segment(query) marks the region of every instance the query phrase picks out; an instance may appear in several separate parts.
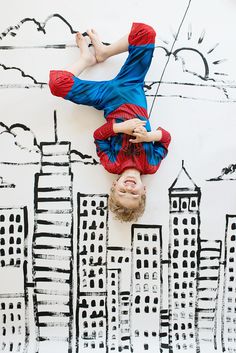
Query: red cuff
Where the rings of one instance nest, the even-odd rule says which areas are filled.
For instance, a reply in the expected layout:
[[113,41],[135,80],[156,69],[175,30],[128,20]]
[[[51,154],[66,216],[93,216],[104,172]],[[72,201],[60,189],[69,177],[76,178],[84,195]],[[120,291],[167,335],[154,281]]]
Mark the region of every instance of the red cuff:
[[162,137],[160,141],[158,142],[162,143],[163,146],[167,149],[168,149],[168,147],[171,141],[171,136],[169,132],[160,127],[156,130],[161,130],[162,134]]
[[111,121],[103,125],[96,130],[95,129],[94,135],[94,139],[97,140],[104,140],[110,137],[111,136],[115,135],[113,128],[113,121]]
[[62,70],[51,70],[50,73],[49,86],[52,94],[59,97],[63,97],[63,98],[68,94],[72,87],[74,83],[73,77],[74,75],[70,72]]
[[128,39],[130,45],[138,45],[153,44],[155,43],[155,39],[156,33],[154,29],[150,26],[142,23],[133,23]]

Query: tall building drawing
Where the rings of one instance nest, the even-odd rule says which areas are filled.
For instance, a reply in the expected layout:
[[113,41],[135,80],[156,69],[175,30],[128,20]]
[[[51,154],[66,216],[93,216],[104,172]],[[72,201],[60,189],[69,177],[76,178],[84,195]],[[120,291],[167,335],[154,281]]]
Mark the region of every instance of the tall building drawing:
[[119,329],[120,327],[120,317],[119,313],[120,305],[120,275],[121,269],[108,269],[108,286],[107,297],[108,319],[108,351],[115,353],[119,353],[120,335]]
[[59,353],[67,353],[72,351],[72,323],[73,319],[72,298],[73,282],[72,278],[73,254],[73,215],[72,186],[73,175],[71,171],[70,158],[70,142],[59,142],[56,135],[55,142],[49,143],[43,142],[40,147],[42,155],[41,162],[41,171],[35,175],[35,225],[32,248],[34,293],[33,297],[34,303],[35,323],[37,331],[37,351],[43,353],[48,350],[55,350]]
[[26,250],[25,245],[28,234],[28,224],[27,207],[20,208],[0,208],[0,284],[0,328],[1,332],[0,337],[0,352],[4,352],[21,353],[25,352],[28,336],[28,322],[27,299],[25,293],[25,278],[24,267]]
[[220,272],[220,264],[222,248],[222,241],[218,240],[201,240],[200,242],[199,261],[199,270],[197,276],[197,292],[196,315],[196,321],[197,325],[196,338],[198,348],[202,353],[207,346],[210,349],[217,349],[218,316],[218,312],[219,304],[218,300],[219,296]]
[[78,193],[78,252],[77,263],[78,283],[76,319],[77,352],[91,352],[92,349],[97,353],[105,353],[107,349],[107,253],[108,231],[108,220],[107,201],[108,195],[87,195]]
[[147,351],[153,353],[159,351],[160,312],[162,296],[162,285],[161,280],[162,270],[161,266],[162,254],[162,241],[161,226],[144,225],[136,225],[132,225],[132,264],[131,287],[131,296],[132,300],[131,313],[131,344],[134,352],[142,352]]
[[108,307],[107,305],[108,313],[108,349],[119,352],[124,351],[130,352],[131,348],[130,335],[130,306],[131,302],[130,293],[130,286],[131,256],[131,252],[130,248],[109,246],[108,248]]
[[200,224],[200,216],[199,207],[201,194],[200,189],[192,180],[185,168],[183,164],[180,172],[176,179],[171,186],[169,190],[170,212],[170,237],[169,248],[170,264],[169,287],[170,330],[170,351],[181,351],[196,352],[195,321],[196,293],[197,256],[198,256]]
[[162,305],[160,308],[160,330],[159,334],[160,340],[160,353],[164,353],[165,352],[169,353],[169,323],[170,319],[169,310],[168,291],[169,289],[168,284],[169,260],[166,260],[162,259],[162,277],[161,275],[162,283],[162,302],[161,300]]
[[222,333],[223,351],[231,352],[232,353],[236,352],[236,302],[235,298],[236,294],[236,255],[235,257],[236,249],[236,215],[227,215],[226,218],[225,250],[225,257],[224,280],[224,292],[222,310],[222,320],[223,326]]
[[28,224],[27,211],[26,206],[22,208],[1,208],[0,211],[0,267],[11,266],[19,267],[23,268],[24,254],[24,245],[25,239],[28,233]]

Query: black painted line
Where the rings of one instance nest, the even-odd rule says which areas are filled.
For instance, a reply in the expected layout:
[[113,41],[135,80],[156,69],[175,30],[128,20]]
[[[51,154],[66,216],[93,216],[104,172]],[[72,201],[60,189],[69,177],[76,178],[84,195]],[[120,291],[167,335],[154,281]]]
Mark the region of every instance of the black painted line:
[[35,314],[37,315],[35,316],[40,317],[49,317],[47,316],[52,317],[69,317],[70,315],[70,313],[66,312],[60,312],[62,311],[58,312],[44,311],[42,311]]
[[[49,84],[45,83],[41,83],[36,85],[30,84],[25,85],[21,84],[0,84],[0,89],[16,89],[14,88],[21,89],[35,89],[33,88],[41,89],[47,86]],[[39,163],[34,163],[28,162],[30,163],[19,163],[19,165],[26,165],[33,164],[37,164]],[[11,163],[14,164],[18,164],[16,163]]]
[[89,296],[87,297],[94,296],[107,296],[107,292],[78,292],[78,295],[81,296],[86,296],[84,297]]
[[34,266],[34,270],[37,271],[53,272],[59,273],[63,273],[70,274],[70,272],[72,271],[68,270],[62,268],[56,267],[40,266]]
[[115,251],[120,250],[124,250],[122,251],[128,250],[124,247],[116,246],[109,246],[108,245],[107,250],[113,250]]
[[201,316],[201,320],[212,321],[216,320],[215,319],[214,317],[206,316]]
[[201,101],[208,102],[225,103],[236,103],[236,99],[225,99],[227,100],[220,99],[216,99],[204,98],[200,97],[186,96],[178,94],[166,95],[159,94],[157,95],[147,95],[147,97],[151,97],[166,98],[177,98],[190,100]]
[[198,280],[204,281],[207,280],[215,280],[215,282],[218,278],[218,276],[201,276],[203,277],[198,277]]
[[[44,336],[39,336],[38,338],[37,336],[37,341],[41,342],[48,341],[57,341],[68,342],[69,340],[69,338],[65,338],[61,336],[52,336],[48,337]],[[49,324],[48,326],[50,326]]]
[[209,288],[211,287],[205,288],[206,287],[202,288],[200,287],[199,286],[198,291],[211,291],[216,292],[217,290],[217,288],[211,288],[213,287]]
[[70,226],[69,221],[49,221],[41,219],[36,219],[37,226],[38,225],[53,225],[63,227],[68,227]]
[[26,74],[23,70],[18,67],[9,67],[5,65],[0,63],[0,68],[1,66],[4,70],[8,71],[6,70],[13,70],[13,71],[15,70],[20,72],[22,77],[31,79],[34,83],[34,84],[41,85],[46,85],[46,83],[44,82],[38,82],[33,76]]
[[34,233],[34,239],[40,238],[42,237],[59,238],[69,238],[71,237],[71,233],[53,233],[45,232],[41,232],[39,233]]
[[35,276],[34,281],[37,283],[52,283],[50,282],[57,283],[66,284],[70,284],[70,280],[68,279],[59,278],[51,277],[39,277]]
[[25,297],[25,293],[3,293],[5,294],[0,294],[0,298],[23,298]]
[[221,267],[219,266],[202,266],[198,269],[202,270],[206,270],[211,269],[217,270]]
[[70,165],[70,161],[66,162],[48,162],[44,161],[40,164],[43,166],[56,166],[65,167],[69,167]]
[[41,254],[34,254],[34,258],[40,259],[51,260],[65,261],[69,261],[71,260],[71,256],[61,256],[57,255]]
[[47,192],[62,191],[71,191],[71,186],[62,186],[58,187],[58,186],[56,187],[38,187],[37,189],[38,193],[41,192]]
[[64,202],[71,201],[71,197],[53,197],[49,198],[48,196],[48,198],[38,197],[36,201],[39,203],[40,202]]
[[66,322],[49,322],[47,323],[38,323],[37,326],[40,327],[68,327],[68,323]]
[[198,40],[198,44],[201,44],[203,42],[206,32],[207,31],[203,30]]
[[55,290],[47,289],[49,290],[43,289],[34,288],[36,289],[34,290],[35,294],[39,294],[52,295],[57,297],[60,296],[66,296],[67,299],[68,296],[68,291],[56,290]]
[[207,53],[208,54],[212,53],[218,46],[220,43],[216,43]]
[[217,252],[215,251],[220,252],[221,250],[221,249],[214,247],[212,248],[208,247],[210,248],[205,248],[201,247],[201,252],[204,251],[208,251]]
[[60,250],[64,251],[71,250],[71,246],[63,245],[65,246],[55,245],[34,245],[34,250],[51,250],[49,249],[54,250],[54,249],[56,250]]
[[[191,4],[192,0],[189,0],[188,4],[183,17],[181,21],[175,38],[171,47],[170,52],[174,51],[173,50],[179,35],[181,29],[183,24],[186,17]],[[161,75],[160,80],[162,83],[163,78],[169,63],[170,59],[170,55],[169,55],[166,63]],[[156,97],[155,97],[152,103],[149,114],[149,118],[151,116],[153,108],[155,103]],[[160,88],[161,83],[160,83],[157,88],[156,93],[155,91],[155,96],[157,96]]]
[[213,308],[198,308],[200,307],[196,308],[196,312],[202,312],[211,313],[215,313],[215,310],[217,309]]
[[42,208],[35,210],[35,214],[46,214],[44,213],[52,215],[61,214],[73,214],[73,210],[69,209],[41,209]]

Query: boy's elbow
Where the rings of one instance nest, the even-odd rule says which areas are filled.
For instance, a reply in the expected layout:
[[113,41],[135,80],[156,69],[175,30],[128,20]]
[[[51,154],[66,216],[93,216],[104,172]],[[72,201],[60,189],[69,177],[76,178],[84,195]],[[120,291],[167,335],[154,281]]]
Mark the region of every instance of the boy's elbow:
[[69,72],[60,70],[51,70],[49,74],[49,87],[52,94],[52,95],[64,98],[72,88],[74,82],[73,78],[73,74]]

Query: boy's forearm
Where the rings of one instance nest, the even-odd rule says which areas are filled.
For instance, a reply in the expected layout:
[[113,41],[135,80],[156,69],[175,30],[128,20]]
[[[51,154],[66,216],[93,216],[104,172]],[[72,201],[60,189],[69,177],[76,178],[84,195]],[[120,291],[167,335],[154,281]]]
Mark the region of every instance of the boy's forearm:
[[156,131],[151,131],[147,133],[148,135],[148,142],[157,142],[161,140],[162,138],[162,131],[160,130],[154,130]]
[[123,126],[122,123],[114,123],[113,125],[113,129],[114,133],[122,133],[123,132],[122,129]]

